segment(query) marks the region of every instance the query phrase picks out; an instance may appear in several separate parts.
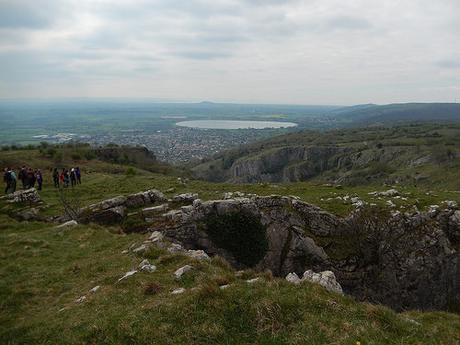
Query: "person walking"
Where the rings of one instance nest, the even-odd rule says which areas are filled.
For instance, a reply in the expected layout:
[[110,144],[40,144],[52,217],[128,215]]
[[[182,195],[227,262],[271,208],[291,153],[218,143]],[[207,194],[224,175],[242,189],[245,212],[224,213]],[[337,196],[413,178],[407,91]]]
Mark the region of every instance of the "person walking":
[[32,168],[29,168],[26,175],[27,179],[27,183],[26,188],[27,189],[33,188],[35,185],[36,180],[34,170],[33,172]]
[[9,168],[5,168],[4,171],[3,180],[6,186],[5,187],[4,193],[7,194],[9,193],[9,191],[11,184],[11,176],[9,170]]
[[76,176],[75,169],[73,168],[71,168],[70,175],[71,186],[74,187],[76,184]]
[[4,175],[3,179],[5,183],[5,194],[15,193],[16,189],[17,177],[15,173],[10,167],[4,169]]
[[31,184],[29,173],[29,169],[24,166],[23,168],[22,175],[22,181],[23,189],[25,190],[29,188],[30,188],[30,182]]
[[38,169],[35,176],[36,178],[36,182],[37,180],[38,188],[37,188],[40,192],[42,189],[43,177],[40,169]]
[[63,185],[64,187],[65,173],[65,169],[63,168],[60,175],[60,181],[61,185]]
[[15,174],[14,170],[10,169],[10,172],[9,170],[11,180],[10,183],[10,193],[14,193],[16,191],[17,179],[16,172]]
[[75,169],[75,173],[78,185],[79,184],[81,184],[81,172],[79,167],[76,167]]
[[66,187],[66,189],[69,185],[70,179],[69,172],[66,168],[64,171],[64,187]]
[[22,188],[25,189],[26,189],[26,179],[27,171],[25,166],[22,166],[22,169],[21,167],[18,174],[18,178],[22,183]]
[[53,174],[52,172],[54,186],[55,188],[59,188],[59,173],[57,168],[55,167],[53,170]]

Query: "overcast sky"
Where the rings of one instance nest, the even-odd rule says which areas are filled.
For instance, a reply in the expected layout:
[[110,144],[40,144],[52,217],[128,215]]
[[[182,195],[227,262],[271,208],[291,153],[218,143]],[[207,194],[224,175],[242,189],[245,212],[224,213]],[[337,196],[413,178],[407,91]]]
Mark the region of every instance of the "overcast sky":
[[460,0],[166,0],[0,0],[0,98],[111,97],[134,97],[171,100],[314,104],[341,104],[434,101],[451,102],[460,98]]

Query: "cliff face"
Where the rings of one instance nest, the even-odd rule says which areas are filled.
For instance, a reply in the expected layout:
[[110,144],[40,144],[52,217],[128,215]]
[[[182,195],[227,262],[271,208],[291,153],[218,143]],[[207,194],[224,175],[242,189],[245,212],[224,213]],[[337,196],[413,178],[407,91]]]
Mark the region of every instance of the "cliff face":
[[300,146],[296,147],[287,147],[269,150],[254,156],[245,157],[234,162],[228,173],[221,176],[227,176],[229,182],[238,183],[265,182],[292,182],[305,181],[324,173],[334,173],[337,180],[343,180],[347,178],[348,173],[352,170],[366,169],[379,164],[383,166],[387,165],[398,166],[411,164],[407,157],[417,157],[412,164],[416,165],[418,160],[425,157],[425,163],[432,158],[418,155],[407,148],[387,148],[383,149],[367,148],[356,149],[332,146]]
[[426,213],[416,213],[409,215],[397,214],[378,225],[374,223],[374,230],[368,228],[364,233],[358,233],[356,229],[363,229],[363,219],[356,221],[352,217],[347,220],[351,226],[347,234],[348,238],[361,243],[355,252],[342,259],[335,260],[334,265],[337,271],[337,276],[345,291],[349,291],[359,299],[382,303],[399,310],[404,309],[441,309],[458,310],[460,306],[460,254],[457,249],[459,244],[457,236],[460,232],[460,222],[456,222],[456,214],[460,215],[460,211],[451,208],[447,208],[441,211]]
[[[291,182],[304,181],[314,178],[345,184],[365,184],[371,182],[381,182],[392,183],[405,181],[412,183],[421,177],[428,178],[435,183],[452,185],[455,190],[459,184],[454,182],[457,178],[455,171],[460,163],[459,126],[413,126],[389,128],[370,128],[325,132],[305,132],[293,133],[237,148],[221,153],[211,159],[194,166],[192,170],[196,177],[210,181],[241,183],[264,182]],[[446,171],[451,173],[450,182],[446,182]]]
[[388,305],[397,310],[412,309],[457,309],[460,305],[460,213],[455,203],[444,209],[426,213],[380,215],[378,208],[358,210],[346,218],[339,218],[315,206],[290,197],[273,196],[263,197],[253,196],[203,202],[196,200],[192,204],[159,216],[149,224],[149,229],[159,231],[172,241],[178,242],[188,249],[203,249],[210,255],[224,256],[235,268],[244,268],[230,250],[217,246],[209,237],[206,226],[207,217],[218,217],[230,214],[251,214],[259,220],[266,230],[268,249],[254,268],[261,271],[270,270],[274,275],[283,277],[292,272],[301,274],[310,268],[315,271],[330,270],[334,272],[344,291],[359,299]]
[[337,166],[338,162],[334,157],[347,151],[346,149],[335,147],[311,147],[299,146],[297,147],[286,147],[274,149],[263,152],[256,156],[238,160],[230,167],[230,181],[238,183],[253,182],[257,182],[302,181],[315,176],[322,172]]

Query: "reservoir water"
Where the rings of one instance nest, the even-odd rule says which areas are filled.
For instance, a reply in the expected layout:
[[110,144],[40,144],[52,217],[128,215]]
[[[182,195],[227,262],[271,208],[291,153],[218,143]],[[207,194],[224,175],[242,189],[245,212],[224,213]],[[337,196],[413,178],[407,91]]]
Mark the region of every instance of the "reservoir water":
[[268,129],[285,128],[294,127],[298,124],[291,122],[265,121],[227,120],[193,120],[191,121],[185,121],[177,122],[176,125],[179,126],[191,128],[208,129]]

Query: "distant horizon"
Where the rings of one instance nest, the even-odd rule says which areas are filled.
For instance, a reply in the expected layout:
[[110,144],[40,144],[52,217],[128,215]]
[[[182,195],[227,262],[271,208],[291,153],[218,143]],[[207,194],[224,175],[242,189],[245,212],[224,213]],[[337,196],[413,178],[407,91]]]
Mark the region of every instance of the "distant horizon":
[[82,101],[95,102],[99,101],[119,103],[123,102],[164,104],[205,104],[238,105],[258,105],[279,106],[332,107],[339,107],[368,106],[383,106],[397,104],[460,104],[459,102],[455,101],[450,102],[434,101],[415,101],[399,102],[381,103],[367,102],[348,104],[339,104],[335,103],[327,104],[303,103],[281,103],[259,102],[227,101],[201,100],[173,99],[164,99],[141,97],[66,97],[28,98],[24,97],[10,98],[0,98],[0,102],[17,102],[15,103],[40,102],[80,102]]

